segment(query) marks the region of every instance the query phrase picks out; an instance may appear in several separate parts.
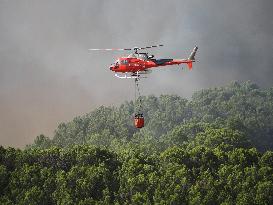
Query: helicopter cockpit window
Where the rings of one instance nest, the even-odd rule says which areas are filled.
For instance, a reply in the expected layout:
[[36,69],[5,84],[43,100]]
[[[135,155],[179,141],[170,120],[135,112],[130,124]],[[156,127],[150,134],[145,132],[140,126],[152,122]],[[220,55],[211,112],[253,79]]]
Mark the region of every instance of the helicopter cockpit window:
[[120,63],[125,65],[128,64],[128,60],[121,60],[121,62]]

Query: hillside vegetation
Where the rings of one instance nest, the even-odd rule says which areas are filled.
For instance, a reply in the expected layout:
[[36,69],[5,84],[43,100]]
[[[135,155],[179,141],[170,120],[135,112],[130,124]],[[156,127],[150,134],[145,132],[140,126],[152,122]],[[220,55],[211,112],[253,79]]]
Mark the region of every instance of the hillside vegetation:
[[0,147],[0,204],[273,204],[273,88],[263,89],[250,82],[240,83],[235,82],[225,87],[202,90],[194,94],[190,100],[172,95],[152,96],[142,97],[146,126],[140,130],[133,127],[134,102],[126,102],[119,107],[100,107],[84,116],[74,118],[71,122],[59,124],[52,139],[42,135],[38,136],[33,143],[24,150]]
[[[133,126],[134,102],[126,102],[119,107],[106,107],[102,106],[83,116],[74,118],[71,122],[58,124],[59,125],[52,140],[42,135],[37,137],[33,146],[41,148],[46,148],[54,145],[60,147],[66,147],[77,144],[88,144],[110,148],[116,150],[116,145],[121,143],[125,145],[139,143],[155,145],[159,145],[158,149],[161,150],[174,145],[181,145],[189,139],[197,136],[192,127],[201,127],[226,128],[239,131],[244,134],[252,145],[256,147],[259,151],[273,150],[273,88],[265,89],[260,89],[257,85],[248,81],[241,84],[235,82],[225,87],[202,90],[193,94],[191,101],[174,95],[162,95],[159,97],[152,96],[142,97],[143,106],[143,111],[145,118],[145,127],[139,130]],[[189,131],[194,133],[181,133],[185,128]]]

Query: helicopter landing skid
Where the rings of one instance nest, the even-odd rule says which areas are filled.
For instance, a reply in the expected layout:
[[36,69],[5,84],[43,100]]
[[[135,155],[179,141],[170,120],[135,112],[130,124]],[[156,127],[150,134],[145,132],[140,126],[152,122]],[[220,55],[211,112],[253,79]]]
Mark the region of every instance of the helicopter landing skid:
[[138,72],[136,73],[132,73],[128,75],[128,73],[126,73],[122,76],[117,74],[118,73],[115,73],[115,77],[122,79],[135,79],[144,78],[148,78],[145,76],[141,76]]
[[138,76],[134,75],[136,76],[130,75],[124,74],[126,75],[121,76],[116,73],[115,76],[116,77],[122,79],[132,79],[139,78],[139,76]]

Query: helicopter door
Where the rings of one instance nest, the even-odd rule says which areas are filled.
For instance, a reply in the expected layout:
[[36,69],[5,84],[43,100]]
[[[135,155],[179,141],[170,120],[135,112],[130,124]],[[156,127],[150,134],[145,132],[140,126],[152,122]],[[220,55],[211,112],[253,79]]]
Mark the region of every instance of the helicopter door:
[[142,65],[139,59],[135,58],[131,59],[129,61],[129,68],[131,71],[132,72],[136,72],[140,70],[141,70],[142,66]]

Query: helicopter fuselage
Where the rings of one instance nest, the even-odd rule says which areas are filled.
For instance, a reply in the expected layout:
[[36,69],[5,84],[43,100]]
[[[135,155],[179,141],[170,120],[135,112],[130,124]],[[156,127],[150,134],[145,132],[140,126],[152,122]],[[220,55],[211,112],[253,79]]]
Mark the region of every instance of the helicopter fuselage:
[[175,65],[184,64],[182,63],[187,64],[188,68],[191,69],[192,67],[192,62],[195,62],[195,60],[185,59],[155,59],[149,58],[145,59],[128,57],[120,57],[115,63],[110,66],[110,70],[115,72],[124,73],[135,73],[140,71],[144,71],[149,69],[156,68],[162,66]]

